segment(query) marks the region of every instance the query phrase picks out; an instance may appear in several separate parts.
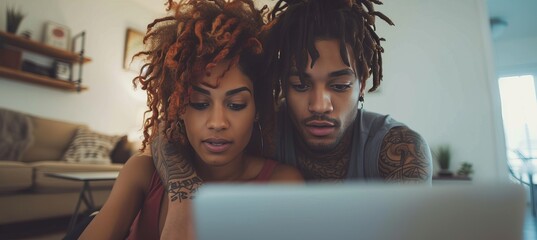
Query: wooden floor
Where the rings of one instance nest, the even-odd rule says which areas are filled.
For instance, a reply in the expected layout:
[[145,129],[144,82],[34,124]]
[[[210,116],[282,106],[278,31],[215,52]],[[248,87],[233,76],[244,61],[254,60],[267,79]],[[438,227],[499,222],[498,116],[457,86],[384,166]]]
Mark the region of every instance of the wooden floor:
[[[0,226],[0,239],[25,240],[55,240],[62,239],[65,235],[67,226],[69,221],[69,217],[62,218],[50,219],[49,220],[34,222],[21,224]],[[524,240],[537,240],[537,220],[531,213],[529,207],[526,212],[524,228]]]

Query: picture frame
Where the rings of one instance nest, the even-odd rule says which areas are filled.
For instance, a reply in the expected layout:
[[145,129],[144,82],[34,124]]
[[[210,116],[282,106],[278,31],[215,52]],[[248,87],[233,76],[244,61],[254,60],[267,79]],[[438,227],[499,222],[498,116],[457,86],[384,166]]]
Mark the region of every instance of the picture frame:
[[124,51],[124,55],[123,68],[127,70],[139,73],[144,63],[142,57],[133,59],[134,55],[144,50],[144,46],[143,41],[145,35],[143,32],[130,28],[128,28],[126,32],[125,46]]
[[44,32],[43,43],[50,46],[58,48],[64,50],[69,50],[70,44],[70,29],[66,26],[52,22],[46,22],[44,26]]

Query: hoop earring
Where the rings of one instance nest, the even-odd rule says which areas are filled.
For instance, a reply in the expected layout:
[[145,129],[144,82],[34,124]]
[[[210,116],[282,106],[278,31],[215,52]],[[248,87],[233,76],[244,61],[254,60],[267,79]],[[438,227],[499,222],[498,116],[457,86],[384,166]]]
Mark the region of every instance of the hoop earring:
[[360,110],[364,108],[364,98],[363,96],[359,96],[358,102],[359,101],[358,107]]
[[261,154],[263,154],[264,150],[264,143],[262,129],[260,124],[259,121],[256,121],[260,135],[261,139]]

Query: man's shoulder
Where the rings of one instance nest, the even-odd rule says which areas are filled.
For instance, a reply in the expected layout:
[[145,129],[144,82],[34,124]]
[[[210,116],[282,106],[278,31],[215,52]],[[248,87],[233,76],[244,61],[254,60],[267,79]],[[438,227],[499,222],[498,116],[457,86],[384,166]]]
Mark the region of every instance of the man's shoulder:
[[389,115],[370,111],[362,110],[361,114],[359,114],[355,121],[361,121],[361,131],[365,131],[369,132],[369,135],[373,135],[379,133],[387,133],[391,128],[398,127],[406,127],[406,125],[400,121],[396,120]]

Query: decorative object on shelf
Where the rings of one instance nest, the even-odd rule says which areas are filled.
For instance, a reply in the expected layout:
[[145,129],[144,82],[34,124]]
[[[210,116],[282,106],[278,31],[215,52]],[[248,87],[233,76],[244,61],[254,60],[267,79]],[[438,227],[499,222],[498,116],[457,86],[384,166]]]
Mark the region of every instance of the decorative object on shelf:
[[6,22],[7,28],[6,26],[7,32],[11,33],[16,34],[17,31],[21,23],[25,16],[23,13],[17,10],[13,7],[12,8],[8,7],[6,9],[6,15],[7,17]]
[[21,69],[22,51],[15,49],[3,47],[0,44],[0,66],[2,66],[13,69]]
[[124,53],[124,69],[132,71],[139,73],[139,72],[143,65],[143,61],[140,59],[133,59],[133,56],[137,53],[144,50],[143,40],[144,36],[143,32],[128,28],[126,34],[125,46]]
[[55,60],[53,65],[51,77],[62,80],[71,81],[71,64],[64,62]]
[[51,76],[52,68],[46,66],[40,65],[32,61],[28,60],[24,60],[22,63],[22,68],[21,68],[23,71],[48,77]]
[[55,23],[51,22],[47,22],[45,23],[43,43],[47,44],[47,45],[51,46],[65,50],[69,50],[70,35],[70,31],[68,27]]
[[467,162],[463,162],[461,166],[457,172],[457,176],[467,177],[471,177],[469,176],[474,173],[473,169],[473,165],[472,164]]
[[451,158],[451,153],[450,149],[448,145],[444,145],[439,147],[438,148],[435,155],[440,167],[440,171],[438,173],[439,176],[453,176],[453,173],[449,170]]
[[32,32],[28,30],[26,30],[22,32],[21,35],[23,37],[26,39],[30,40],[31,38]]

